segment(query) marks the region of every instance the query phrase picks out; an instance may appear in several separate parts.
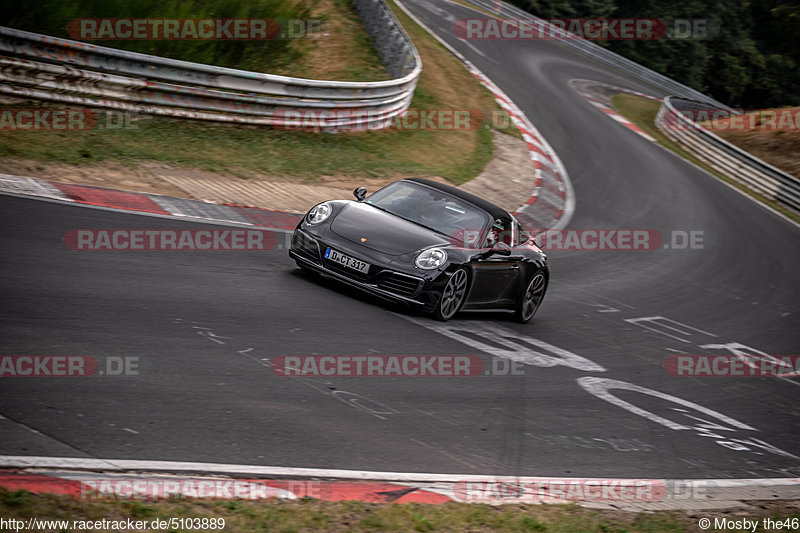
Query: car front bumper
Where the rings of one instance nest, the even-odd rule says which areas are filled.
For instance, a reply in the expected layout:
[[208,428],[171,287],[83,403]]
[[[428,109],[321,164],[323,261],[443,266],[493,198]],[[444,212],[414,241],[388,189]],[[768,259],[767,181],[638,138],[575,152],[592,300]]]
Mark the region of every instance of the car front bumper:
[[323,250],[329,247],[361,259],[363,255],[351,250],[340,242],[329,243],[299,228],[293,234],[289,256],[302,265],[316,272],[387,300],[419,308],[425,311],[432,311],[440,298],[442,290],[448,276],[443,274],[433,279],[416,276],[372,262],[368,257],[363,259],[371,264],[370,269],[366,275],[325,259]]

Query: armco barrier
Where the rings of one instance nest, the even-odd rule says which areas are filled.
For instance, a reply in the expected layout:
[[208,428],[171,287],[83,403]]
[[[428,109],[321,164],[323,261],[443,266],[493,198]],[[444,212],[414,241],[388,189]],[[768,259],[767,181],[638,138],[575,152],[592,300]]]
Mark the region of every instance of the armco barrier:
[[517,7],[500,0],[465,0],[470,4],[501,19],[520,20],[533,20],[532,28],[535,32],[540,29],[551,35],[569,36],[560,42],[596,60],[627,74],[660,90],[664,93],[689,98],[717,106],[724,107],[721,103],[693,89],[613,52],[591,41],[580,38],[541,19]]
[[656,126],[667,136],[714,169],[769,199],[773,200],[796,213],[800,213],[800,179],[782,171],[724,140],[695,122],[693,118],[697,109],[706,108],[716,110],[721,109],[696,101],[668,96],[664,100],[655,120]]
[[307,113],[313,113],[314,120],[321,128],[372,127],[386,126],[409,107],[422,67],[420,57],[413,44],[383,0],[352,0],[392,80],[374,82],[349,82],[306,79],[252,72],[152,56],[32,33],[0,26],[0,94],[18,97],[54,101],[67,104],[177,117],[261,125],[286,126]]

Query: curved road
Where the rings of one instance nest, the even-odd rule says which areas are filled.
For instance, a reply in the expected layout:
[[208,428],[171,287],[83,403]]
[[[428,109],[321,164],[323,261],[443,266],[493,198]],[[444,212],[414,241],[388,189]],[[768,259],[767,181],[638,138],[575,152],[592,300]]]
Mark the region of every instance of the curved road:
[[[669,355],[745,353],[796,355],[800,346],[800,229],[600,113],[567,86],[570,79],[583,78],[653,92],[553,42],[488,41],[467,43],[452,38],[452,19],[476,15],[458,5],[407,2],[409,8],[498,84],[532,120],[564,161],[575,188],[577,208],[569,228],[703,231],[704,249],[639,252],[551,252],[553,281],[541,311],[530,325],[517,325],[493,313],[464,315],[444,326],[299,274],[282,249],[265,252],[72,252],[63,245],[64,233],[74,228],[187,228],[197,224],[0,196],[0,286],[3,353],[139,358],[139,376],[74,379],[3,379],[0,389],[0,454],[195,461],[368,470],[504,475],[725,478],[800,476],[798,429],[799,379],[693,379],[668,376],[662,365]],[[298,379],[275,376],[263,361],[280,355],[371,354],[476,354],[490,366],[509,357],[529,360],[523,375],[438,379]],[[621,386],[603,397],[602,386]]]

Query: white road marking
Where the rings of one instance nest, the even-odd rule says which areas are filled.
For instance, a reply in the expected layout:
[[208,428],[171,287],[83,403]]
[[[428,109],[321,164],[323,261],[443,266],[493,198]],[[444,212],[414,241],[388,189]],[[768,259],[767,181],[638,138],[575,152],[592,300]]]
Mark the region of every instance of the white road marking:
[[[667,318],[662,316],[651,316],[649,317],[643,317],[627,319],[625,321],[639,326],[659,334],[667,336],[685,343],[690,343],[690,340],[659,330],[658,328],[663,328],[685,336],[692,336],[691,330],[712,337],[718,336],[710,333]],[[645,324],[650,322],[650,326]]]
[[[710,344],[700,345],[700,348],[712,350],[726,350],[741,359],[752,368],[757,368],[753,360],[759,358],[766,358],[781,366],[786,365],[781,360],[764,352],[755,349],[737,342],[732,343],[716,344]],[[800,387],[800,382],[795,381],[793,377],[777,377],[781,380]]]
[[462,343],[470,347],[490,354],[497,357],[540,367],[566,366],[575,369],[590,372],[605,372],[605,368],[584,357],[532,337],[526,336],[496,324],[452,321],[445,324],[403,315],[398,315],[416,324]]
[[648,419],[673,430],[688,430],[693,428],[668,419],[636,406],[611,394],[609,390],[622,390],[634,392],[658,398],[687,407],[722,421],[731,426],[745,430],[758,431],[754,428],[722,414],[689,401],[664,393],[626,382],[608,378],[594,377],[582,377],[577,380],[579,385],[588,392],[593,395],[630,412]]
[[604,304],[594,304],[593,303],[594,307],[600,307],[603,309],[598,309],[597,312],[602,313],[611,313],[620,312],[620,310],[616,308],[608,306]]
[[[305,468],[215,463],[82,458],[29,456],[0,456],[0,466],[10,468],[28,468],[102,470],[117,472],[128,471],[159,472],[180,472],[239,475],[331,478],[362,480],[408,482],[457,482],[466,480],[479,482],[483,481],[492,482],[503,476],[491,475],[418,473]],[[681,483],[685,486],[707,488],[711,483],[716,488],[781,487],[800,487],[800,478],[753,478],[751,479],[718,479],[710,480],[684,479],[664,480],[670,482]],[[562,480],[566,482],[587,479],[583,477],[568,477],[512,476],[521,483],[548,480]]]

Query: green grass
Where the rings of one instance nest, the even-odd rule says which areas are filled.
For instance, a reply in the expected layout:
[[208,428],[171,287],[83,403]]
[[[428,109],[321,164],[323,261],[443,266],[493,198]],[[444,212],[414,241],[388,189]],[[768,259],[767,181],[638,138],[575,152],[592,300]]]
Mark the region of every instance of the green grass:
[[[692,516],[681,511],[637,513],[583,508],[575,504],[563,505],[509,505],[495,506],[479,504],[449,503],[442,505],[400,504],[377,504],[354,501],[329,502],[307,499],[296,500],[230,501],[188,501],[184,500],[131,502],[117,501],[91,502],[62,496],[30,494],[24,491],[10,492],[0,488],[0,514],[5,518],[25,519],[31,517],[67,520],[121,520],[127,518],[151,521],[158,518],[225,518],[225,532],[266,531],[298,532],[303,531],[344,531],[367,532],[383,531],[502,532],[533,532],[570,533],[586,531],[610,533],[634,532],[667,533],[685,531],[697,523],[699,517],[723,516],[720,512],[693,511]],[[748,519],[763,517],[799,517],[800,513],[786,504],[772,502],[748,513]]]
[[[129,517],[140,520],[176,517],[225,518],[225,533],[259,531],[299,532],[304,531],[343,531],[366,532],[386,531],[451,532],[549,532],[553,533],[596,532],[612,533],[633,532],[666,533],[686,531],[702,517],[723,516],[721,512],[693,511],[691,515],[680,511],[639,513],[586,509],[575,504],[563,505],[506,505],[500,506],[449,503],[442,505],[402,504],[374,504],[355,501],[329,502],[307,499],[288,501],[281,500],[247,501],[149,501],[137,502],[111,501],[95,502],[54,495],[36,495],[21,491],[10,492],[0,488],[0,515],[6,518],[26,519],[31,516],[46,519],[89,520],[121,520]],[[764,517],[800,517],[796,508],[780,502],[768,502],[748,512],[748,519]]]
[[[477,132],[389,131],[336,134],[276,130],[269,128],[231,126],[153,117],[135,122],[137,129],[95,130],[68,132],[1,132],[0,156],[88,167],[96,163],[115,162],[135,168],[140,161],[155,161],[188,168],[230,173],[242,178],[261,176],[281,176],[312,182],[318,177],[342,175],[373,177],[400,175],[439,175],[459,184],[477,175],[492,156],[491,132],[484,128]],[[452,137],[477,135],[477,140],[471,148],[456,154],[440,154],[431,149]]]
[[796,214],[774,201],[761,195],[709,166],[685,150],[663,134],[655,125],[655,118],[661,106],[660,102],[628,94],[617,94],[612,99],[612,105],[618,112],[633,122],[648,134],[655,138],[658,143],[682,158],[690,162],[775,210],[796,222],[800,222],[800,217]]

